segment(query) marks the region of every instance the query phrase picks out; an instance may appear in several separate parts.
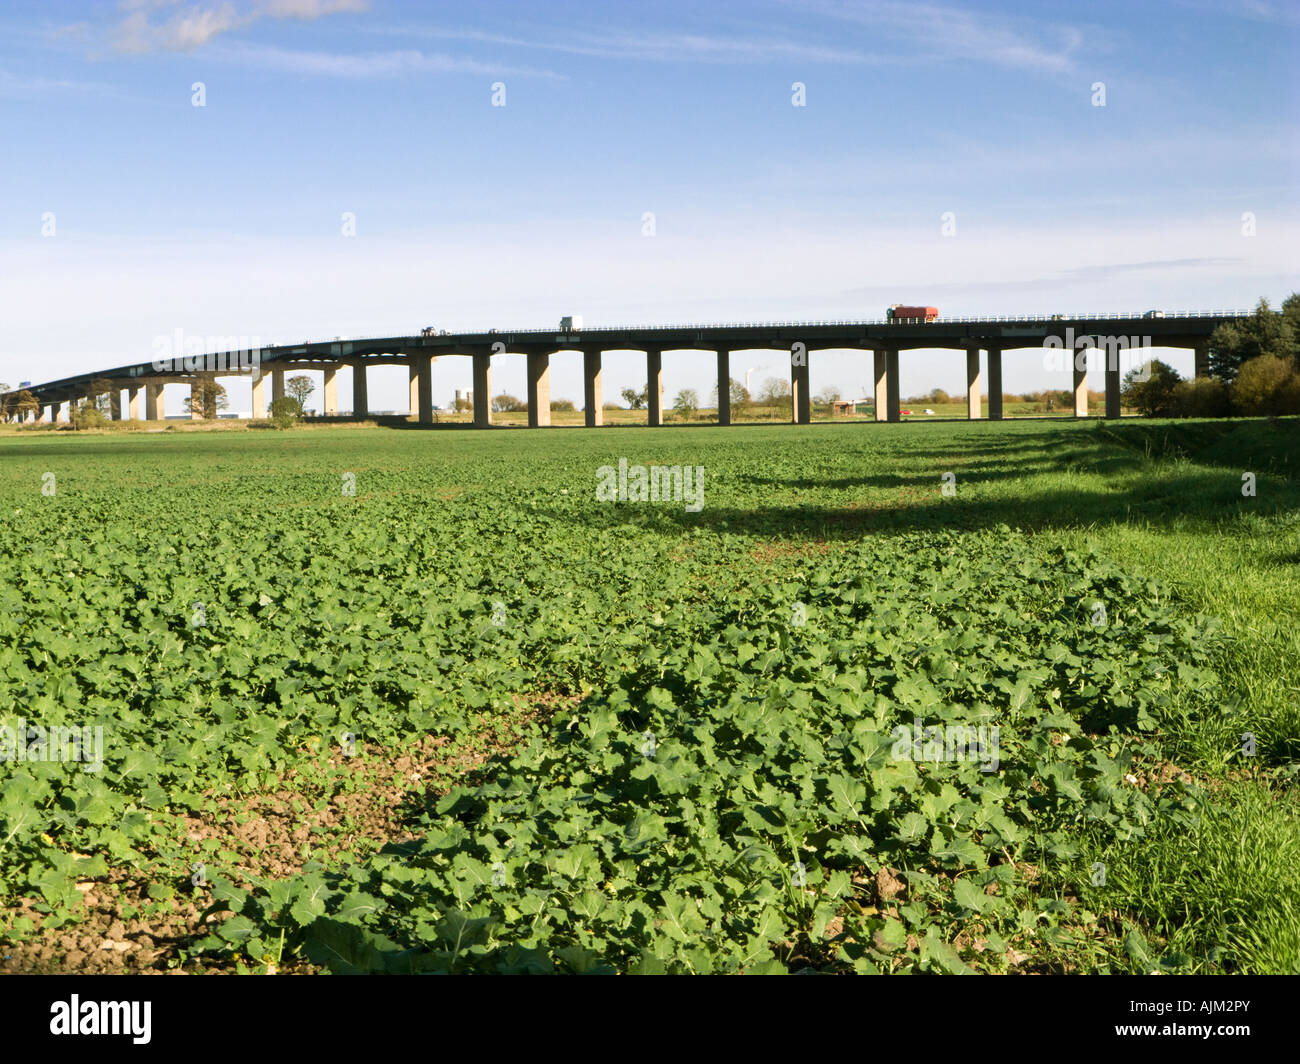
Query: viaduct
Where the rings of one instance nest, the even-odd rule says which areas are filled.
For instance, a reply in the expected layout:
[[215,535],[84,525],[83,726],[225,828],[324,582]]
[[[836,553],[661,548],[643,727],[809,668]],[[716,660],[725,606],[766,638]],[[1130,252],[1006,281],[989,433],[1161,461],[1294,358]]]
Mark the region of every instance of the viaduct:
[[[685,350],[714,354],[719,385],[719,423],[730,424],[730,355],[738,351],[779,350],[791,353],[792,420],[798,425],[810,422],[809,360],[819,350],[859,350],[873,357],[876,420],[900,421],[899,353],[912,349],[952,349],[965,353],[968,418],[982,417],[982,391],[988,390],[988,419],[1002,418],[1003,354],[1007,350],[1056,348],[1063,373],[1071,373],[1076,417],[1087,417],[1087,361],[1076,353],[1091,346],[1104,352],[1105,417],[1120,417],[1121,352],[1140,346],[1192,348],[1196,377],[1207,375],[1209,337],[1218,325],[1248,314],[1245,310],[1155,315],[1106,314],[968,318],[709,324],[593,329],[569,332],[545,329],[323,341],[261,348],[256,359],[247,352],[216,352],[161,363],[152,361],[52,381],[25,389],[36,400],[19,419],[58,421],[63,405],[109,389],[111,417],[123,418],[122,390],[128,393],[127,417],[144,419],[164,418],[163,385],[194,382],[242,373],[251,376],[253,417],[265,415],[267,376],[271,381],[271,398],[283,396],[286,371],[324,370],[324,414],[338,415],[337,374],[346,367],[352,372],[354,418],[367,417],[367,367],[402,363],[409,367],[410,409],[421,423],[433,421],[432,366],[438,357],[461,356],[473,359],[473,425],[491,427],[491,364],[493,355],[520,354],[527,358],[529,427],[550,425],[550,355],[575,350],[583,355],[585,425],[602,425],[602,360],[608,353],[642,354],[647,366],[649,426],[662,425],[662,352]],[[12,417],[16,391],[0,397]],[[1147,357],[1128,355],[1129,367],[1140,365]],[[986,390],[981,371],[981,351],[985,352]]]

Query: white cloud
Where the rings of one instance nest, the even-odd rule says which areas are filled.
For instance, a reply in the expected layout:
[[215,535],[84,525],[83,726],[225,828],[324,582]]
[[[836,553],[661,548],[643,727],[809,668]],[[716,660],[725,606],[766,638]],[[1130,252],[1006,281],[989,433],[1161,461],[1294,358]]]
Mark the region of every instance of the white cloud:
[[151,13],[177,6],[177,0],[127,0],[121,6],[130,13],[118,25],[115,44],[118,50],[137,54],[159,51],[191,51],[208,43],[221,34],[250,25],[264,18],[288,18],[310,20],[333,14],[368,10],[368,0],[256,0],[251,4],[238,5],[230,0],[214,3],[194,4],[159,21],[152,20]]

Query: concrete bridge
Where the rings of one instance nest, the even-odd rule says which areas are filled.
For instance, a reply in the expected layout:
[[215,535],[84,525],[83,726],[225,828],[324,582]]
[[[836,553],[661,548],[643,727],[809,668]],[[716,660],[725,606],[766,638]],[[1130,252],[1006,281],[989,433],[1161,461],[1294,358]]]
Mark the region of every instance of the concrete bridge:
[[[1063,375],[1070,374],[1077,417],[1087,417],[1087,362],[1077,354],[1090,348],[1104,352],[1105,417],[1119,418],[1123,358],[1134,368],[1149,357],[1132,351],[1147,346],[1192,348],[1196,377],[1207,375],[1208,339],[1216,327],[1250,311],[1214,311],[1157,315],[1100,314],[878,321],[865,320],[704,324],[589,329],[568,333],[545,329],[324,341],[266,347],[256,353],[227,351],[128,365],[28,387],[38,407],[19,416],[26,420],[59,420],[62,406],[109,388],[111,417],[123,418],[122,390],[128,393],[127,417],[139,419],[151,420],[164,418],[163,385],[179,383],[198,381],[241,374],[251,377],[253,417],[265,416],[267,376],[271,381],[271,399],[283,396],[286,371],[324,371],[324,413],[338,415],[337,377],[344,367],[352,372],[354,418],[368,416],[366,375],[369,365],[408,365],[411,409],[420,422],[433,422],[432,367],[437,358],[459,356],[473,359],[473,419],[476,427],[491,426],[491,360],[494,355],[519,354],[527,357],[528,422],[531,427],[550,425],[549,356],[567,350],[583,354],[585,425],[602,425],[602,360],[611,352],[644,356],[647,370],[649,426],[662,425],[662,353],[683,350],[706,352],[716,357],[720,424],[730,424],[730,357],[733,352],[782,350],[791,353],[792,422],[805,425],[812,418],[808,363],[818,350],[859,350],[873,357],[876,420],[900,421],[899,360],[905,350],[947,348],[965,353],[968,418],[981,417],[984,383],[980,355],[984,352],[989,419],[1002,418],[1003,355],[1006,350],[1055,348]],[[16,391],[0,397],[9,413]]]

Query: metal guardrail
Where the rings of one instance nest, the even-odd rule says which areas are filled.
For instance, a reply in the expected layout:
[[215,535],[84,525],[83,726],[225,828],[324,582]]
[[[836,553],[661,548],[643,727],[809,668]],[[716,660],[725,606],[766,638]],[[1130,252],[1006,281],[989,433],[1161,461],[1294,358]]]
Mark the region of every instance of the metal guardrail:
[[[810,327],[875,326],[898,324],[931,324],[1050,323],[1054,321],[1148,320],[1143,313],[1088,313],[1081,314],[951,317],[932,319],[853,319],[785,321],[709,322],[644,324],[586,327],[578,332],[565,333],[556,327],[542,328],[495,328],[494,332],[505,335],[536,335],[561,334],[571,336],[590,333],[657,331],[696,331],[733,328],[789,328]],[[1253,310],[1214,310],[1193,312],[1166,312],[1162,319],[1217,318],[1249,317]],[[365,343],[363,339],[353,338],[350,342],[329,338],[303,342],[318,344],[337,342]],[[489,330],[451,333],[449,337],[489,335]]]

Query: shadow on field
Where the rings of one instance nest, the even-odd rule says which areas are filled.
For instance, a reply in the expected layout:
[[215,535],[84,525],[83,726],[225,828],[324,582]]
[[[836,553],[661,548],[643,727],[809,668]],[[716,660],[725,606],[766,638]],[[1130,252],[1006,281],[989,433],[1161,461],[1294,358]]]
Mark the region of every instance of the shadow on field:
[[[582,515],[585,524],[606,528],[629,525],[665,532],[707,527],[711,531],[843,541],[875,533],[995,528],[1002,524],[1031,531],[1110,524],[1179,524],[1182,528],[1213,527],[1246,513],[1264,516],[1300,509],[1300,490],[1293,456],[1300,452],[1300,421],[1291,425],[1240,421],[1230,425],[1100,425],[1097,431],[1066,438],[1051,432],[1035,432],[976,451],[942,445],[893,455],[904,472],[849,476],[757,476],[739,472],[722,489],[772,499],[772,505],[720,505],[708,501],[708,477],[702,511],[691,513],[680,502],[622,503],[594,507]],[[838,503],[823,498],[800,505],[798,494],[848,492],[860,495]],[[956,472],[956,495],[944,498],[940,474]],[[1256,475],[1256,495],[1243,497],[1243,471]],[[572,512],[550,511],[557,521],[572,522]]]

